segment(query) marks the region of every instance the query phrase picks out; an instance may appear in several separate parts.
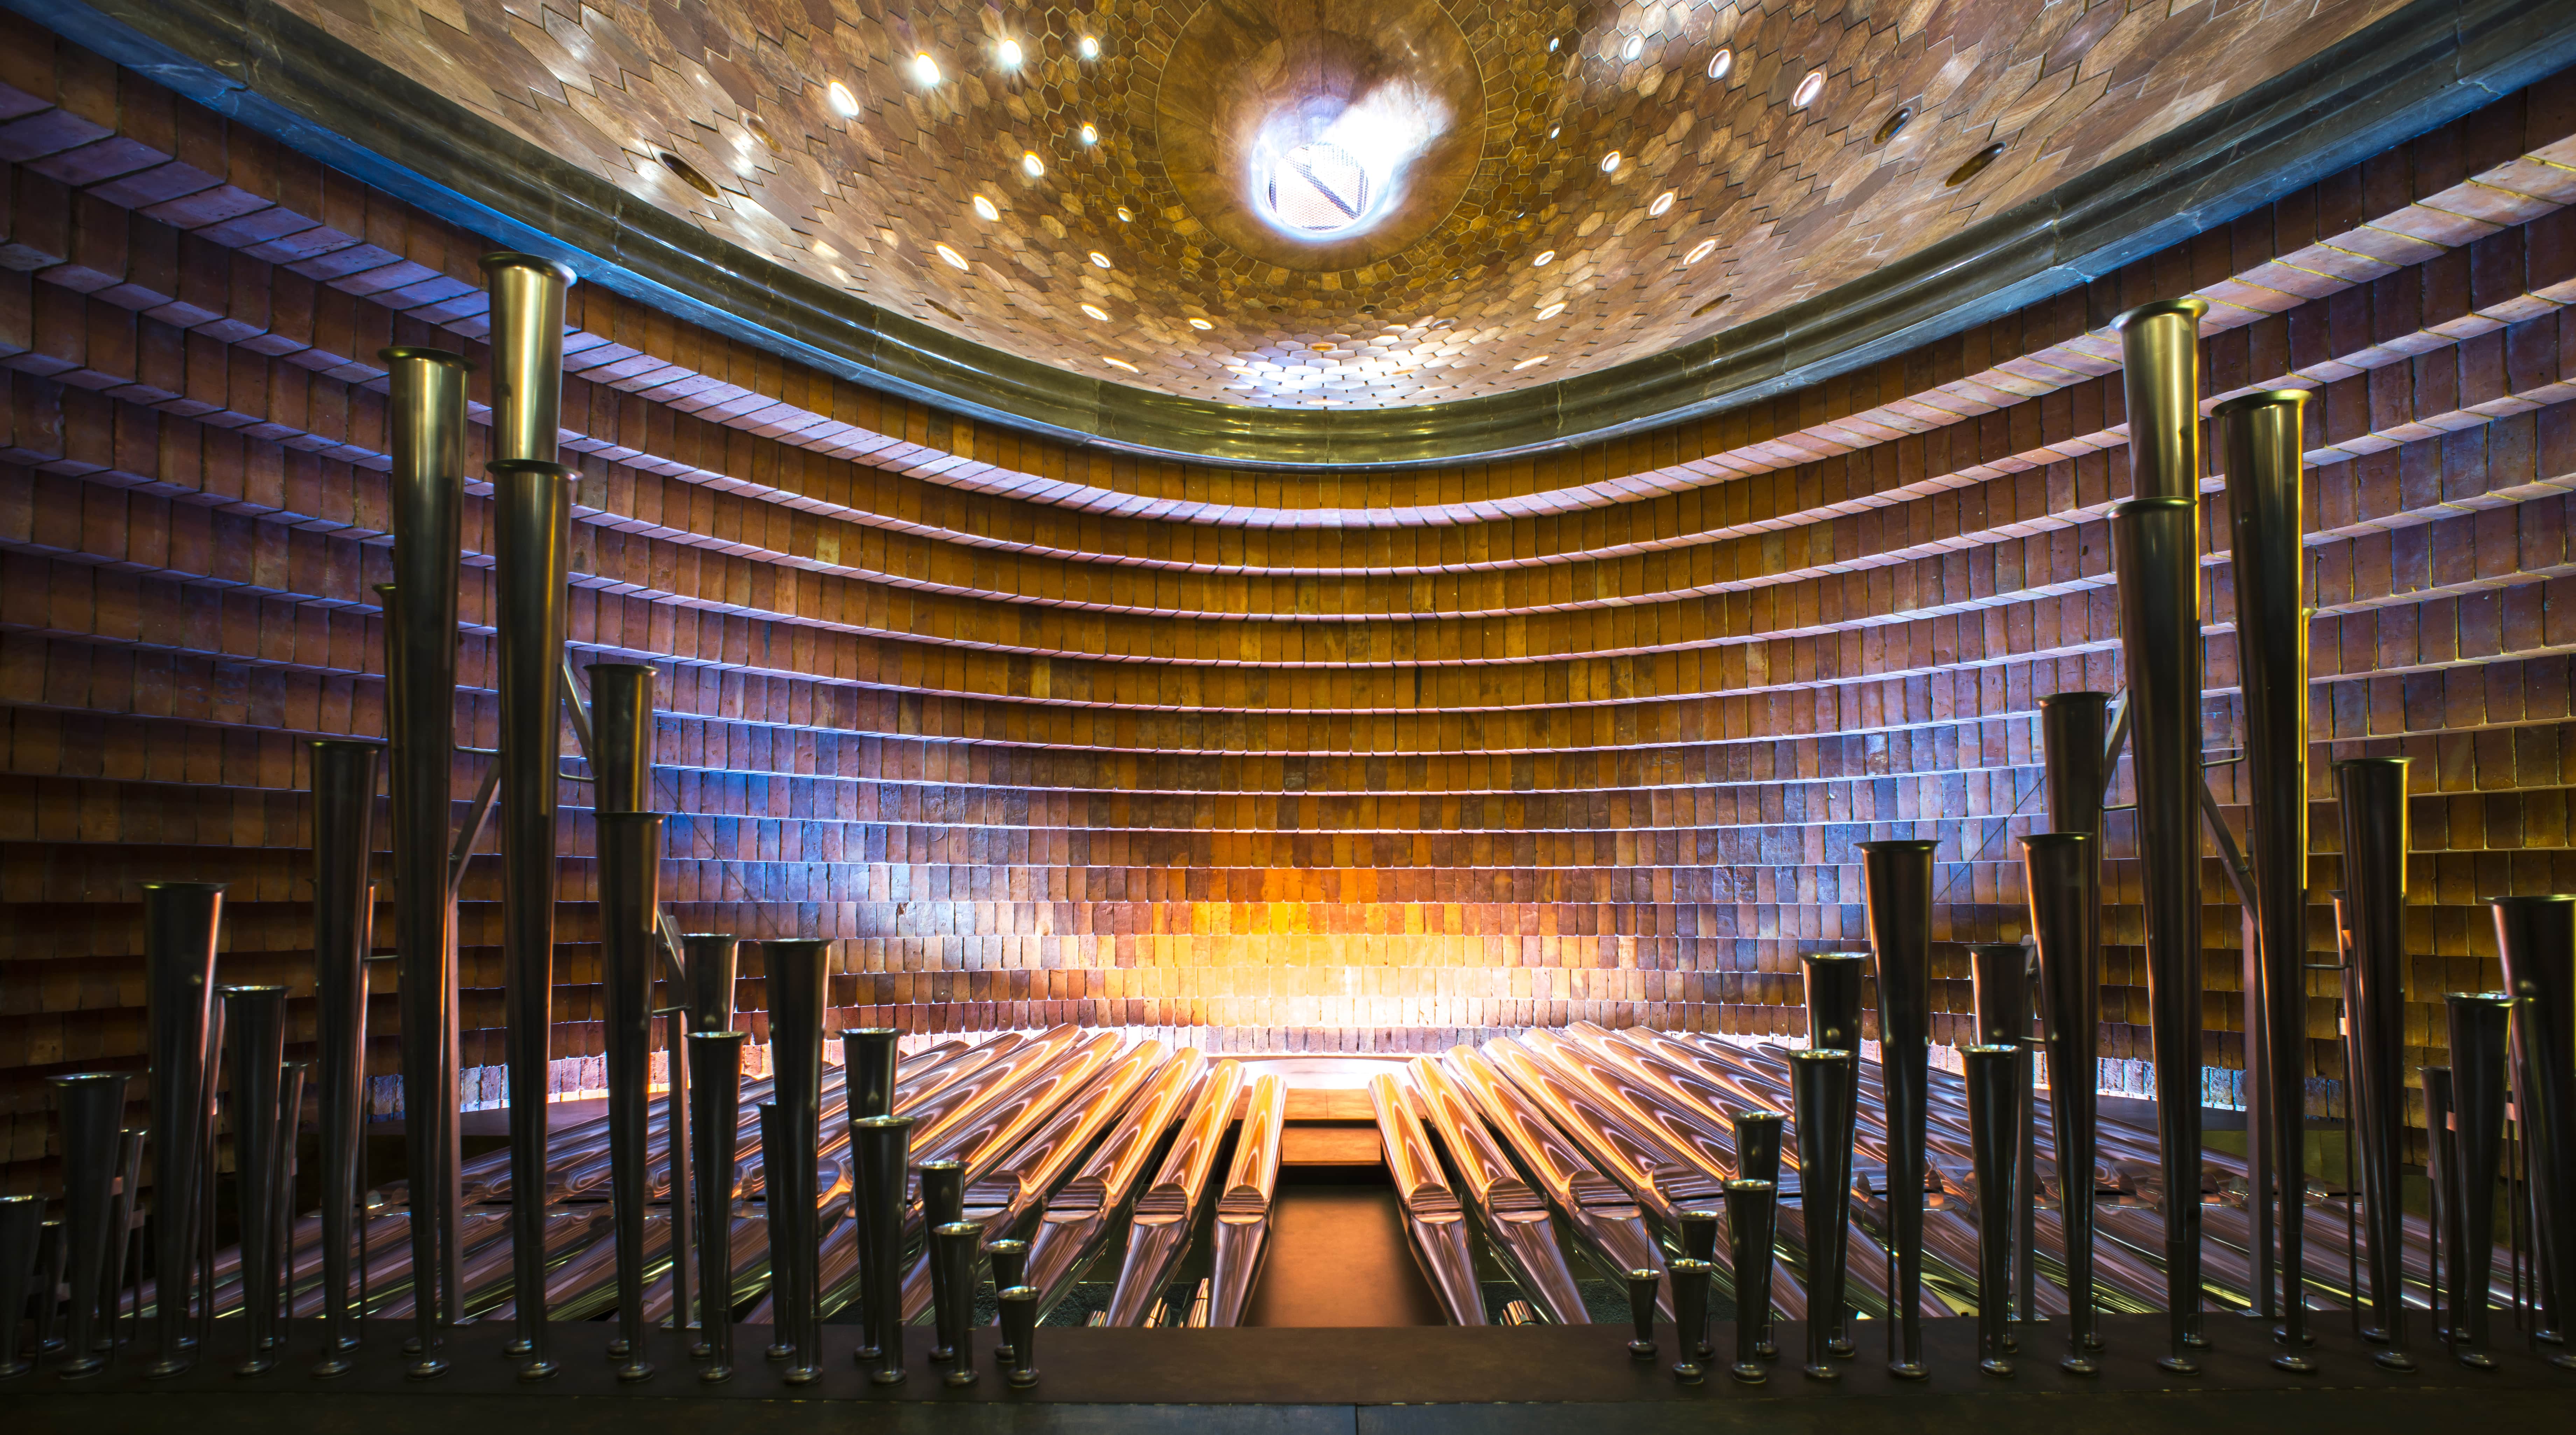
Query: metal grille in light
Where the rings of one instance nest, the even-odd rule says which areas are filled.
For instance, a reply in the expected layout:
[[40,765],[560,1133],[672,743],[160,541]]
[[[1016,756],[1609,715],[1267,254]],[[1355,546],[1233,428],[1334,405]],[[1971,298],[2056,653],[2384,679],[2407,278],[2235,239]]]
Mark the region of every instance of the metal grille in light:
[[1276,221],[1289,228],[1321,233],[1350,227],[1368,212],[1372,180],[1365,165],[1339,145],[1323,140],[1290,148],[1273,168],[1267,188],[1267,198]]

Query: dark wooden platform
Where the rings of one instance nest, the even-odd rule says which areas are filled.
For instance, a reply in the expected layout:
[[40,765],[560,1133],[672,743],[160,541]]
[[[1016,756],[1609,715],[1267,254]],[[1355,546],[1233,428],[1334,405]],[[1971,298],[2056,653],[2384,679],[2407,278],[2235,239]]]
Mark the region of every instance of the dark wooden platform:
[[[86,1435],[142,1429],[201,1435],[633,1435],[751,1431],[1098,1432],[1274,1432],[1278,1435],[1493,1435],[1734,1430],[1845,1435],[1859,1428],[2006,1435],[2016,1432],[2169,1431],[2192,1435],[2407,1431],[2417,1435],[2559,1428],[2576,1412],[2576,1375],[2509,1347],[2494,1372],[2470,1371],[2427,1349],[2415,1374],[2383,1372],[2338,1321],[2319,1331],[2314,1376],[2279,1373],[2264,1324],[2213,1313],[2203,1374],[2170,1376],[2153,1365],[2164,1335],[2161,1317],[2106,1318],[2100,1374],[2087,1380],[2059,1370],[2057,1326],[2037,1327],[2011,1380],[1981,1374],[1972,1362],[1973,1322],[1952,1319],[1926,1326],[1932,1379],[1914,1384],[1890,1378],[1879,1355],[1883,1326],[1860,1324],[1861,1353],[1835,1382],[1807,1381],[1793,1364],[1773,1366],[1766,1385],[1740,1386],[1721,1373],[1694,1387],[1670,1377],[1671,1332],[1652,1365],[1630,1359],[1623,1327],[1163,1330],[1056,1329],[1042,1332],[1038,1389],[1010,1391],[987,1356],[978,1385],[951,1391],[924,1358],[928,1332],[916,1329],[912,1379],[890,1390],[870,1386],[850,1358],[854,1327],[825,1327],[832,1355],[821,1383],[791,1390],[759,1354],[764,1329],[744,1327],[737,1378],[706,1386],[687,1357],[664,1354],[656,1379],[621,1387],[602,1351],[609,1327],[594,1323],[557,1327],[558,1377],[524,1384],[500,1352],[508,1328],[469,1326],[456,1332],[449,1375],[427,1382],[405,1380],[397,1351],[406,1326],[372,1322],[359,1370],[328,1382],[306,1374],[319,1331],[300,1322],[291,1359],[267,1377],[239,1378],[228,1371],[239,1352],[218,1341],[218,1360],[170,1381],[148,1382],[131,1354],[102,1375],[69,1382],[47,1370],[0,1385],[11,1435]],[[1791,1324],[1780,1329],[1785,1349],[1804,1338]]]

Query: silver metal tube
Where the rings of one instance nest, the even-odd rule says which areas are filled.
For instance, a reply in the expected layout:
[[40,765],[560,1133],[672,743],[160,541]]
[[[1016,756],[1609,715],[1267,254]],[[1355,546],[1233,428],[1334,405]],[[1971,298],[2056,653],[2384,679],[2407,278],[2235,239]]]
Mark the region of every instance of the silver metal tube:
[[[2507,990],[2516,1001],[2511,1022],[2519,1125],[2526,1149],[2537,1219],[2534,1230],[2540,1288],[2552,1329],[2565,1341],[2576,1302],[2576,898],[2558,895],[2501,897],[2491,901]],[[2576,1368],[2576,1353],[2563,1348],[2549,1358],[2562,1367]]]
[[382,744],[327,739],[310,743],[314,872],[314,950],[320,1066],[319,1103],[322,1167],[320,1206],[323,1266],[324,1352],[313,1373],[327,1377],[345,1373],[358,1339],[357,1313],[352,1308],[351,1242],[362,1128],[368,960],[372,929],[372,886],[368,880],[374,845],[373,822]]
[[694,1183],[697,1189],[700,1326],[708,1365],[699,1372],[701,1382],[718,1383],[731,1379],[733,1358],[732,1303],[732,1240],[734,1173],[740,1111],[742,1050],[749,1037],[739,1031],[691,1032],[687,1040],[691,1082]]
[[820,1378],[819,1242],[817,1196],[824,1016],[828,1000],[829,940],[800,938],[760,941],[768,1004],[773,1093],[780,1110],[785,1143],[776,1166],[787,1185],[771,1184],[768,1196],[774,1251],[783,1252],[784,1260],[773,1260],[775,1338],[795,1351],[785,1378],[794,1385]]
[[223,988],[230,1119],[234,1135],[237,1201],[241,1239],[241,1281],[251,1350],[235,1371],[246,1376],[264,1373],[273,1367],[281,1255],[276,1244],[276,1181],[280,1171],[279,1137],[286,988],[281,986],[230,986]]
[[654,1368],[645,1357],[648,1327],[645,1317],[646,1211],[651,1196],[648,1157],[650,1102],[648,1094],[652,984],[658,965],[658,879],[665,817],[658,813],[615,811],[596,814],[605,1057],[618,1291],[617,1377],[625,1383],[649,1378]]
[[[575,278],[569,267],[525,253],[495,252],[481,258],[490,301],[491,425],[490,455],[493,460],[557,460],[560,440],[560,403],[566,293]],[[547,684],[551,693],[555,681],[550,671]]]
[[1892,1310],[1890,1371],[1903,1379],[1927,1378],[1922,1349],[1921,1300],[1926,1153],[1929,1089],[1929,979],[1934,841],[1889,840],[1857,843],[1864,859],[1869,929],[1875,962],[1888,1163],[1885,1194],[1891,1249],[1888,1299]]
[[[204,1114],[213,1082],[213,1066],[207,1044],[215,995],[214,974],[225,883],[144,883],[146,972],[151,1059],[150,1088],[155,1176],[154,1223],[158,1357],[146,1373],[162,1379],[191,1367],[194,1343],[187,1330],[188,1298],[206,1156]],[[13,1328],[24,1300],[0,1306]]]
[[2068,1300],[2068,1352],[2060,1367],[2080,1376],[2097,1373],[2089,1354],[2099,1343],[2096,1337],[2094,1172],[2097,1156],[2096,1120],[2099,1022],[2099,968],[2094,959],[2100,920],[2100,868],[2097,836],[2080,831],[2032,835],[2022,839],[2031,926],[2039,967],[2043,1037],[2049,1068],[2051,1119],[2060,1189],[2060,1221]]
[[[62,1157],[63,1224],[69,1294],[63,1377],[85,1376],[103,1369],[99,1322],[109,1294],[105,1287],[113,1225],[111,1219],[128,1076],[124,1073],[83,1073],[49,1078],[54,1089]],[[19,1312],[10,1310],[6,1318],[15,1323]]]
[[2505,1126],[2510,1017],[2517,1000],[2506,993],[2450,993],[2446,997],[2455,1136],[2449,1195],[2457,1199],[2453,1227],[2450,1344],[2458,1360],[2477,1369],[2495,1364],[2486,1350],[2495,1225],[2495,1190]]
[[2014,1199],[2012,1175],[2021,1123],[2019,1070],[2023,1049],[2017,1044],[1978,1044],[1962,1048],[1976,1197],[1979,1365],[1989,1375],[2010,1376],[2008,1313],[2010,1298],[2010,1233]]
[[2358,758],[2336,763],[2346,914],[2352,933],[2352,965],[2348,977],[2354,1000],[2348,1037],[2356,1078],[2355,1109],[2368,1243],[2367,1296],[2373,1324],[2364,1334],[2388,1345],[2373,1358],[2386,1369],[2412,1369],[2405,1351],[2402,1179],[2404,1098],[2403,1084],[2406,868],[2411,836],[2406,789],[2411,758]]

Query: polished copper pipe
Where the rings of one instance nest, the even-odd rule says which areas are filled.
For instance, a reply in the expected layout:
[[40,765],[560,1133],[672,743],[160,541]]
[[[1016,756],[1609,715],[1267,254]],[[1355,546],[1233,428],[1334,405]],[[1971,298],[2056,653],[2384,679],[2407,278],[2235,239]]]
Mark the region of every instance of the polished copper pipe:
[[1727,1183],[1725,1193],[1736,1304],[1736,1348],[1731,1374],[1739,1383],[1760,1384],[1768,1378],[1761,1361],[1776,1357],[1768,1339],[1777,1232],[1777,1186],[1774,1180],[1739,1178]]
[[[2564,1341],[2576,1319],[2576,898],[2559,895],[2498,897],[2492,903],[2507,992],[2516,1001],[2511,1022],[2516,1098],[2531,1178],[2540,1287],[2552,1329]],[[2576,1369],[2576,1354],[2562,1349],[2549,1357],[2555,1364]]]
[[2097,1108],[2099,1017],[2099,970],[2096,960],[2101,905],[2098,840],[2092,833],[2060,832],[2022,838],[2032,936],[2039,970],[2040,1014],[2050,1082],[2051,1125],[2060,1186],[2060,1223],[2068,1297],[2068,1354],[2061,1367],[2079,1375],[2096,1373],[2088,1353],[2098,1348],[2095,1279],[2094,1172],[2098,1153]]
[[693,1176],[697,1192],[700,1336],[709,1365],[698,1373],[702,1382],[719,1383],[731,1379],[734,1354],[732,1259],[733,1192],[742,1087],[741,1064],[747,1033],[729,1031],[689,1033],[687,1059],[691,1072]]
[[1453,1326],[1483,1326],[1488,1324],[1463,1205],[1449,1185],[1447,1172],[1415,1113],[1410,1083],[1384,1072],[1372,1078],[1368,1087],[1386,1162],[1405,1220],[1406,1231],[1423,1274]]
[[1186,1253],[1224,1138],[1233,1125],[1232,1112],[1246,1080],[1240,1061],[1219,1062],[1181,1124],[1152,1181],[1136,1201],[1128,1223],[1127,1247],[1105,1322],[1113,1326],[1137,1326],[1160,1304],[1170,1273]]
[[[28,1374],[35,1362],[22,1352],[21,1328],[34,1278],[44,1220],[45,1198],[37,1193],[0,1195],[0,1318],[0,1357],[0,1381]],[[47,1308],[53,1303],[48,1291]],[[187,1279],[183,1265],[181,1279]]]
[[325,1317],[324,1353],[313,1372],[334,1377],[351,1368],[347,1355],[358,1343],[357,1314],[352,1308],[351,1245],[362,1130],[368,960],[372,928],[372,887],[368,879],[373,847],[373,821],[381,745],[373,742],[325,740],[310,743],[314,877],[314,947],[320,1068],[318,1080],[323,1163],[320,1204]]
[[2495,1225],[2495,1188],[2504,1139],[2510,1019],[2516,999],[2504,993],[2446,994],[2455,1159],[2447,1170],[2453,1217],[2450,1346],[2461,1363],[2484,1369],[2495,1363],[2486,1350],[2489,1323],[2488,1290],[2492,1272]]
[[2179,496],[2139,498],[2117,506],[2112,514],[2125,668],[2128,677],[2139,857],[2142,877],[2147,979],[2163,1183],[2164,1249],[2170,1348],[2159,1364],[2179,1374],[2195,1371],[2202,1283],[2199,1199],[2202,1038],[2200,633],[2197,600],[2197,501]]
[[1210,1326],[1239,1326],[1267,1252],[1272,1206],[1279,1168],[1286,1095],[1286,1085],[1276,1075],[1263,1075],[1253,1082],[1245,1116],[1238,1129],[1233,1163],[1216,1207]]
[[277,1248],[277,1180],[281,1173],[280,1132],[286,987],[280,986],[227,986],[223,990],[230,1123],[234,1134],[237,1201],[241,1239],[242,1283],[251,1350],[235,1373],[246,1375],[262,1374],[273,1367],[282,1251]]
[[[47,1078],[54,1091],[62,1166],[63,1238],[68,1274],[69,1308],[64,1347],[67,1358],[58,1373],[66,1377],[84,1376],[102,1370],[100,1319],[111,1293],[104,1289],[114,1231],[110,1220],[122,1141],[120,1133],[129,1076],[123,1073],[99,1072]],[[272,1320],[276,1304],[272,1282],[267,1309]],[[14,1308],[4,1314],[13,1325],[20,1315]]]
[[2367,1290],[2372,1324],[2364,1334],[2388,1345],[2374,1359],[2385,1368],[2407,1370],[2403,1275],[2402,1143],[2405,1102],[2400,1062],[2404,1043],[2405,910],[2411,833],[2406,789],[2411,758],[2351,758],[2335,764],[2342,843],[2346,919],[2351,925],[2352,956],[2347,978],[2353,998],[2348,1037],[2356,1077],[2355,1110],[2368,1245]]
[[1856,1110],[1856,1056],[1851,1050],[1812,1048],[1789,1053],[1801,1196],[1807,1244],[1807,1359],[1804,1370],[1811,1379],[1832,1380],[1840,1376],[1827,1357],[1849,1355],[1849,1341],[1834,1349],[1845,1308],[1844,1289],[1848,1259],[1853,1124]]
[[[158,1357],[146,1374],[162,1379],[190,1368],[194,1343],[187,1332],[188,1296],[206,1160],[204,1115],[214,1087],[214,1063],[207,1045],[215,996],[214,971],[225,884],[164,882],[143,884],[148,1017],[151,1047],[150,1088],[155,1190],[154,1229]],[[13,1330],[21,1303],[0,1305]]]
[[2012,1367],[2008,1358],[2013,1169],[2021,1123],[2020,1065],[2023,1050],[2017,1045],[1981,1044],[1962,1048],[1976,1196],[1979,1365],[1988,1375],[2011,1376]]
[[1667,1268],[1673,1286],[1676,1309],[1676,1342],[1678,1358],[1670,1368],[1679,1383],[1699,1384],[1705,1377],[1701,1354],[1707,1332],[1710,1289],[1714,1270],[1708,1262],[1688,1257],[1671,1261]]
[[[983,1222],[988,1230],[1007,1230],[1019,1223],[1019,1211],[1032,1209],[1040,1215],[1031,1240],[999,1239],[987,1244],[997,1289],[1028,1284],[1046,1295],[1063,1291],[1108,1241],[1163,1137],[1208,1084],[1208,1063],[1195,1048],[1184,1048],[1166,1061],[1157,1058],[1151,1074],[1130,1099],[1121,1099],[1115,1125],[1108,1127],[1079,1169],[1059,1185],[1033,1167],[1013,1172],[1011,1204]],[[1115,1068],[1092,1091],[1115,1090],[1122,1078]],[[1131,1253],[1149,1227],[1132,1224]],[[1080,1128],[1084,1121],[1066,1142],[1089,1141]],[[1497,1250],[1507,1263],[1514,1253]]]
[[604,1050],[612,1172],[611,1198],[616,1244],[619,1332],[613,1353],[619,1358],[618,1379],[629,1382],[648,1378],[654,1369],[644,1356],[648,1328],[644,1312],[646,1219],[651,1180],[648,1161],[650,1111],[649,1082],[653,981],[659,962],[659,871],[663,845],[664,814],[602,810],[595,815],[604,1023]]
[[937,1286],[935,1319],[940,1346],[948,1351],[949,1368],[942,1374],[943,1384],[952,1387],[972,1386],[979,1378],[972,1347],[973,1316],[977,1289],[976,1276],[982,1229],[978,1224],[960,1221],[936,1225],[931,1229],[932,1257],[942,1277]]
[[773,1231],[773,1250],[784,1250],[784,1264],[773,1262],[775,1333],[795,1351],[786,1379],[799,1384],[820,1377],[819,1238],[817,1210],[817,1155],[820,1139],[823,1038],[831,942],[823,939],[795,938],[760,941],[768,1004],[773,1092],[780,1109],[786,1147],[779,1165],[787,1185],[771,1184],[768,1195]]
[[1926,1378],[1922,1352],[1921,1301],[1930,1029],[1929,982],[1934,841],[1888,840],[1857,843],[1863,855],[1870,937],[1875,962],[1888,1163],[1885,1196],[1891,1248],[1888,1300],[1892,1308],[1890,1370],[1904,1380]]
[[400,962],[401,1058],[415,1300],[410,1373],[421,1378],[442,1372],[439,1327],[459,1318],[458,1200],[455,915],[450,867],[458,615],[467,383],[474,366],[447,350],[404,347],[379,352],[390,373],[387,418],[391,455],[387,494],[393,533],[393,579],[386,607],[386,711],[396,947]]
[[1023,1389],[1035,1386],[1040,1378],[1035,1361],[1034,1340],[1038,1321],[1040,1293],[1031,1287],[1019,1286],[1000,1290],[997,1297],[1003,1338],[1012,1352],[1008,1380],[1010,1387]]
[[881,1385],[900,1383],[906,1378],[903,1331],[899,1315],[901,1276],[901,1236],[909,1140],[914,1118],[907,1116],[868,1117],[852,1124],[853,1149],[858,1171],[856,1188],[858,1215],[869,1235],[858,1245],[862,1262],[863,1314],[867,1326],[862,1346],[875,1352],[870,1382]]

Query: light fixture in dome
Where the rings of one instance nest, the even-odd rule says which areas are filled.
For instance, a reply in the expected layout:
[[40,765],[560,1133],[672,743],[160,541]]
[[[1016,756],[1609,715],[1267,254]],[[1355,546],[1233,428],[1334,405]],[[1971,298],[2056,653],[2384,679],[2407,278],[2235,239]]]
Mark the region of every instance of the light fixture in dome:
[[1023,61],[1023,50],[1016,40],[1006,38],[1001,41],[996,49],[996,57],[1000,65],[1007,70],[1016,70]]
[[1561,125],[1557,126],[1552,126],[1547,137],[1551,141],[1557,138],[1561,132]]
[[912,74],[917,83],[926,86],[937,86],[941,81],[941,71],[935,60],[926,52],[916,54],[911,63]]
[[1536,256],[1531,262],[1534,267],[1544,267],[1553,261],[1556,257],[1556,250],[1547,250]]
[[1124,206],[1119,206],[1114,212],[1118,221],[1122,223],[1132,222],[1133,216],[1131,210]]
[[1692,248],[1686,255],[1683,261],[1685,265],[1695,264],[1710,254],[1716,246],[1715,239],[1704,239]]
[[1820,96],[1825,85],[1825,73],[1820,69],[1809,71],[1798,85],[1792,96],[1793,107],[1802,109],[1808,107]]
[[1088,146],[1097,144],[1099,136],[1097,128],[1094,124],[1086,122],[1079,127],[1078,136],[1081,143]]
[[1623,157],[1619,151],[1613,150],[1604,155],[1600,163],[1600,169],[1605,173],[1615,173],[1621,165]]
[[1112,261],[1105,253],[1098,251],[1092,251],[1089,255],[1090,262],[1096,267],[1105,270],[1112,268]]
[[1649,217],[1660,217],[1671,210],[1677,201],[1677,191],[1667,190],[1656,197],[1648,207]]
[[1734,57],[1731,47],[1722,46],[1711,56],[1706,69],[1707,77],[1713,81],[1724,79],[1731,71]]
[[1511,371],[1516,372],[1530,368],[1548,362],[1552,355],[1543,354],[1520,361],[1511,366]]
[[1105,363],[1115,368],[1131,373],[1141,372],[1135,364],[1114,356],[1103,355],[1103,359]]
[[943,243],[933,245],[936,253],[944,262],[961,271],[970,269],[969,263],[960,253]]
[[1371,214],[1379,187],[1369,165],[1355,151],[1329,139],[1318,139],[1289,148],[1274,161],[1263,192],[1274,220],[1285,228],[1310,234],[1325,234],[1352,228]]
[[1631,34],[1622,46],[1621,57],[1623,61],[1632,61],[1640,57],[1644,44],[1643,35]]
[[836,80],[829,83],[827,90],[828,103],[834,112],[845,118],[855,118],[860,112],[860,105],[854,93],[842,82]]
[[1095,321],[1106,322],[1110,316],[1103,310],[1098,307],[1088,303],[1079,305],[1081,312]]
[[1536,316],[1537,321],[1543,322],[1557,316],[1565,310],[1566,304],[1560,301],[1548,304],[1540,310]]
[[1208,320],[1195,316],[1187,317],[1186,322],[1194,329],[1202,331],[1211,331],[1214,325]]
[[1548,52],[1552,54],[1557,52],[1560,46],[1560,39],[1557,37],[1551,37],[1548,43],[1547,48]]
[[1045,171],[1044,163],[1034,151],[1024,153],[1021,163],[1021,167],[1026,175],[1033,179],[1042,177]]
[[1076,47],[1079,57],[1085,60],[1097,59],[1100,53],[1100,46],[1096,38],[1086,35],[1078,39]]
[[987,221],[994,221],[999,219],[999,209],[990,199],[980,194],[972,196],[971,204],[978,216]]

